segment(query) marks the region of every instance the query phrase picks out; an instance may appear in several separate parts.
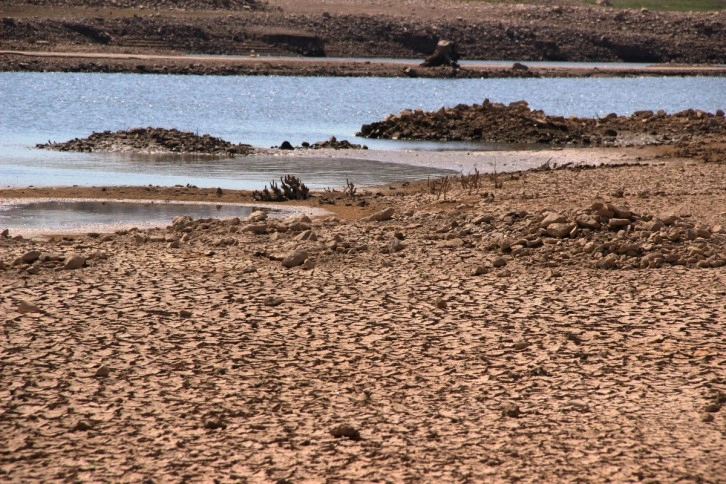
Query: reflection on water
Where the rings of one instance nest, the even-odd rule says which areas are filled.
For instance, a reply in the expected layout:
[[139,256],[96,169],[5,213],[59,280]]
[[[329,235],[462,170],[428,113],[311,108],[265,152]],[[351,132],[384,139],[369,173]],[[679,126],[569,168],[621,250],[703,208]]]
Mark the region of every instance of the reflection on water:
[[16,231],[22,229],[62,230],[75,231],[82,229],[89,230],[112,226],[167,226],[175,216],[188,215],[194,218],[204,218],[247,217],[252,211],[252,207],[227,204],[189,204],[185,203],[153,202],[85,201],[41,201],[0,205],[0,227],[10,227]]
[[344,186],[346,178],[350,178],[357,186],[373,185],[445,175],[452,172],[432,167],[420,167],[362,159],[279,156],[257,156],[229,158],[109,153],[88,153],[42,152],[43,156],[39,157],[37,152],[26,150],[15,155],[12,160],[4,163],[0,160],[0,186],[126,186],[150,185],[169,186],[190,184],[202,187],[218,187],[230,189],[250,190],[259,189],[286,174],[298,176],[310,189],[319,189]]

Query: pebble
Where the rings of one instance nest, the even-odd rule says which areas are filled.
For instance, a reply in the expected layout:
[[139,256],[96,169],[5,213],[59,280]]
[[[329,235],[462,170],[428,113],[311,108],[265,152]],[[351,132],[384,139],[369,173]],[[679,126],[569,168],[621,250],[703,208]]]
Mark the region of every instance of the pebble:
[[342,424],[337,426],[330,430],[331,435],[336,438],[342,438],[344,437],[354,441],[358,441],[362,439],[360,433],[356,428],[351,425],[347,424]]
[[529,347],[530,343],[524,340],[520,340],[514,343],[514,348],[517,350],[523,350]]
[[496,268],[498,268],[503,267],[507,265],[507,263],[505,259],[501,257],[497,257],[491,261],[492,266]]
[[514,418],[518,418],[521,414],[521,411],[518,405],[512,404],[508,404],[503,407],[502,411],[502,415],[506,417]]
[[23,300],[18,303],[17,311],[21,313],[37,313],[42,312],[40,308],[35,304],[27,300]]
[[92,423],[82,420],[78,421],[74,427],[75,432],[76,431],[88,431],[92,429],[93,427]]
[[108,377],[110,373],[110,369],[104,364],[99,367],[95,373],[95,376],[100,377]]
[[278,306],[284,303],[284,298],[275,296],[267,296],[264,300],[264,305],[273,307]]

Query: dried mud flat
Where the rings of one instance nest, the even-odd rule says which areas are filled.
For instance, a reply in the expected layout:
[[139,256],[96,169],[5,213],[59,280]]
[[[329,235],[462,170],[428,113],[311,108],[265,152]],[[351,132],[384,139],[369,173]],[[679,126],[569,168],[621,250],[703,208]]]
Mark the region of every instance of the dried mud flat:
[[[720,482],[726,474],[726,362],[724,349],[726,313],[726,256],[726,164],[679,161],[651,165],[502,175],[500,189],[487,180],[476,194],[453,184],[444,201],[429,192],[426,182],[363,190],[355,200],[338,193],[317,194],[311,204],[331,209],[333,216],[279,220],[256,214],[248,220],[178,220],[168,228],[39,240],[0,238],[1,385],[0,479],[15,482],[62,480],[95,481],[308,482],[312,481],[415,482],[541,481]],[[109,197],[150,189],[108,188]],[[678,256],[651,264],[647,255],[656,252]],[[552,224],[570,224],[570,233],[557,233]],[[158,189],[157,197],[173,197],[175,189]],[[640,245],[636,251],[619,253],[624,243]],[[192,196],[190,189],[176,189],[176,197]],[[610,250],[614,265],[600,265]],[[244,196],[226,191],[219,198]]]

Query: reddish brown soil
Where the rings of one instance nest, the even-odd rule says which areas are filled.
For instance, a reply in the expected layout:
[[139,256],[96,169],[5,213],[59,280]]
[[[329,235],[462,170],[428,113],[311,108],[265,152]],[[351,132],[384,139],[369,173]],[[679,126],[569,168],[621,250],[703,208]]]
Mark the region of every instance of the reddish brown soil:
[[[422,183],[361,190],[359,199],[323,192],[307,203],[332,209],[338,218],[181,221],[167,228],[33,240],[0,238],[0,400],[0,477],[9,482],[88,481],[310,482],[331,481],[450,482],[721,481],[726,472],[726,379],[723,346],[726,315],[726,164],[673,160],[640,166],[524,173],[482,179],[478,189],[469,189],[454,180],[445,194]],[[84,196],[180,198],[225,201],[250,200],[250,194],[181,188],[82,188],[0,191],[0,196]],[[543,225],[555,212],[573,232],[558,238],[559,225]],[[307,265],[285,268],[285,256],[302,251]],[[62,269],[73,253],[86,260],[82,268]],[[389,217],[363,218],[392,207]],[[324,196],[336,205],[318,205]]]

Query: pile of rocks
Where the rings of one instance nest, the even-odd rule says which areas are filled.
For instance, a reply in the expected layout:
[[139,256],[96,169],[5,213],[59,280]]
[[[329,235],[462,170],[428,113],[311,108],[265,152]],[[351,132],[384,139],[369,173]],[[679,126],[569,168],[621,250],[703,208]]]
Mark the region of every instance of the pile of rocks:
[[311,144],[307,142],[303,142],[302,145],[303,148],[314,149],[334,149],[338,150],[343,149],[368,149],[366,145],[352,143],[347,140],[339,140],[334,136],[333,136],[326,141],[321,141]]
[[46,144],[37,144],[35,148],[61,151],[94,152],[119,152],[169,153],[190,154],[203,154],[227,156],[246,155],[253,153],[253,148],[246,144],[234,144],[208,134],[200,135],[175,129],[156,128],[149,127],[145,128],[133,128],[129,130],[94,132],[89,137],[81,139],[77,138],[61,143],[50,142]]
[[533,261],[553,266],[578,262],[584,265],[605,269],[627,268],[634,269],[657,268],[668,265],[677,265],[702,268],[717,268],[726,265],[726,251],[724,247],[723,227],[699,226],[688,218],[683,218],[672,215],[658,217],[650,214],[636,214],[626,207],[597,201],[588,208],[567,214],[554,212],[531,214],[524,212],[512,212],[499,219],[489,216],[482,216],[471,220],[471,225],[478,226],[484,223],[489,226],[482,238],[486,250],[501,252],[514,258],[534,257]]
[[381,121],[363,125],[357,136],[380,139],[401,139],[498,142],[505,143],[536,143],[558,145],[585,145],[622,146],[648,144],[664,144],[710,134],[723,135],[726,131],[726,119],[723,111],[719,110],[714,114],[698,110],[690,109],[670,115],[662,111],[638,111],[629,116],[619,116],[613,113],[601,118],[587,118],[555,116],[546,115],[543,111],[530,109],[526,101],[513,102],[508,105],[493,103],[486,99],[481,104],[467,105],[461,104],[451,108],[443,107],[437,111],[427,112],[407,109],[396,115],[390,115]]
[[[100,261],[108,259],[108,254],[102,251],[96,251],[86,255],[82,255],[75,252],[61,253],[63,254],[46,252],[34,249],[31,249],[24,252],[9,263],[6,268],[4,261],[0,261],[0,269],[14,269],[22,273],[32,275],[37,274],[44,270],[56,271],[59,270],[74,270],[86,267],[93,261]],[[18,241],[22,241],[21,237]]]

